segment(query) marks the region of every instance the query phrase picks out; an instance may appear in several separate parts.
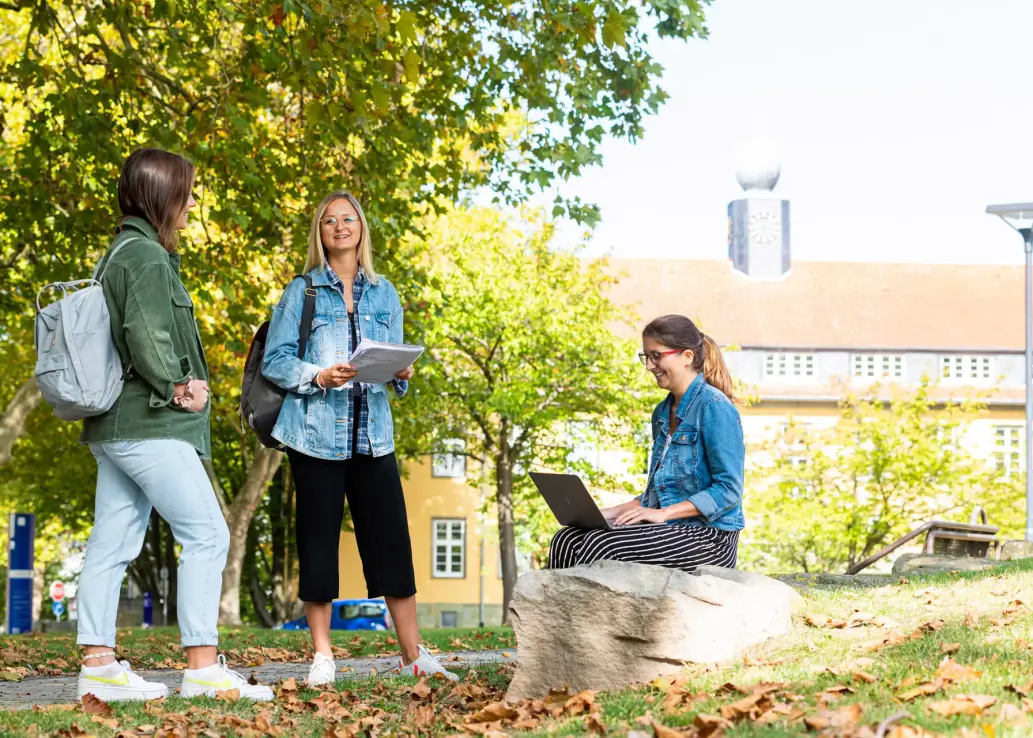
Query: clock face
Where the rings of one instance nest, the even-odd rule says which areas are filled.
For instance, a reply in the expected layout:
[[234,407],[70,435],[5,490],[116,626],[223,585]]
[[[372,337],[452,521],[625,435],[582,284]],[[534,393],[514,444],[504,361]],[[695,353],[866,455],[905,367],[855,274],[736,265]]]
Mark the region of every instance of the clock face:
[[750,214],[748,221],[748,230],[751,241],[758,244],[766,245],[776,242],[780,237],[781,226],[779,217],[776,213],[763,211]]

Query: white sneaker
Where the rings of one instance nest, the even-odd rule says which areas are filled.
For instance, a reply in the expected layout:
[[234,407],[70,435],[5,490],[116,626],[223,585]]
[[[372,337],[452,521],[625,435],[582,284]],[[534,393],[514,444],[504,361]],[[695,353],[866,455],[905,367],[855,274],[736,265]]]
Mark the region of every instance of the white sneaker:
[[336,665],[333,659],[320,652],[316,652],[314,660],[310,668],[306,682],[309,687],[316,687],[330,685],[334,684],[336,680]]
[[416,677],[427,676],[432,676],[436,674],[440,674],[450,681],[454,682],[459,681],[459,677],[455,674],[445,669],[437,658],[433,655],[421,644],[419,648],[419,659],[408,665],[404,665],[404,660],[400,660],[398,671],[402,674],[407,675],[412,675]]
[[187,698],[202,696],[215,697],[217,692],[234,689],[238,689],[240,698],[258,701],[270,701],[274,699],[274,692],[269,686],[249,684],[246,678],[227,667],[225,656],[220,654],[216,663],[202,669],[184,671],[180,692],[180,696]]
[[124,700],[149,700],[167,697],[169,690],[165,684],[158,682],[149,682],[134,673],[127,660],[94,667],[82,667],[78,678],[77,697],[80,701],[84,695],[88,693],[105,702]]

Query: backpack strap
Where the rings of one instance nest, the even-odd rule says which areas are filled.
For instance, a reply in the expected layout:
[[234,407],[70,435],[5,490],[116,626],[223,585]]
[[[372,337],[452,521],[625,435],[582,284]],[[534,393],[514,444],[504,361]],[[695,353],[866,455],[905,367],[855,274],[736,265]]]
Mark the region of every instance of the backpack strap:
[[91,280],[98,281],[101,279],[111,260],[126,243],[136,240],[141,240],[143,236],[130,236],[115,244],[114,246],[105,257],[101,259],[95,267],[91,276]]
[[304,359],[308,341],[311,333],[313,319],[314,315],[316,298],[317,293],[313,286],[312,278],[308,273],[302,277],[306,282],[304,303],[299,326],[298,358]]

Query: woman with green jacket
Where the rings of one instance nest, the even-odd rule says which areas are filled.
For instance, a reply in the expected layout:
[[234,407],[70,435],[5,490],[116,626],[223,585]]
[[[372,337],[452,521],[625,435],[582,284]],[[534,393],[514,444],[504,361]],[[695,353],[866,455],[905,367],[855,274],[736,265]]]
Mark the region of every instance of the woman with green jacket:
[[271,701],[273,694],[267,686],[254,685],[226,667],[225,658],[217,654],[217,622],[223,570],[229,545],[229,532],[201,459],[210,458],[208,371],[190,297],[180,278],[179,231],[185,228],[193,200],[194,165],[181,157],[158,149],[142,149],[126,160],[118,184],[118,204],[123,216],[112,244],[100,265],[100,278],[111,319],[112,335],[127,375],[123,391],[113,406],[102,415],[85,419],[80,441],[89,445],[98,465],[94,526],[88,541],[78,595],[78,644],[86,648],[77,688],[80,700],[87,692],[103,700],[145,700],[168,696],[168,688],[162,683],[145,681],[115,656],[116,617],[122,580],[127,566],[141,551],[152,507],[167,521],[182,551],[179,559],[177,613],[187,661],[180,696],[214,695],[217,690],[239,689],[241,697]]

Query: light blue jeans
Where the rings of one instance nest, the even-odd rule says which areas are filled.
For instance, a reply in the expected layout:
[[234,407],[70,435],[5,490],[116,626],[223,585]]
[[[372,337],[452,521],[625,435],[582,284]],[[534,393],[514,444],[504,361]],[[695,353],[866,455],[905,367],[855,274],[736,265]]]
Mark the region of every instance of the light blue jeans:
[[176,540],[182,547],[178,570],[178,617],[183,647],[218,645],[217,621],[223,571],[229,545],[229,531],[197,451],[186,442],[170,439],[117,441],[89,444],[98,466],[94,525],[86,549],[78,593],[78,645],[115,646],[117,610],[122,582],[128,564],[140,554],[153,506],[169,524]]

